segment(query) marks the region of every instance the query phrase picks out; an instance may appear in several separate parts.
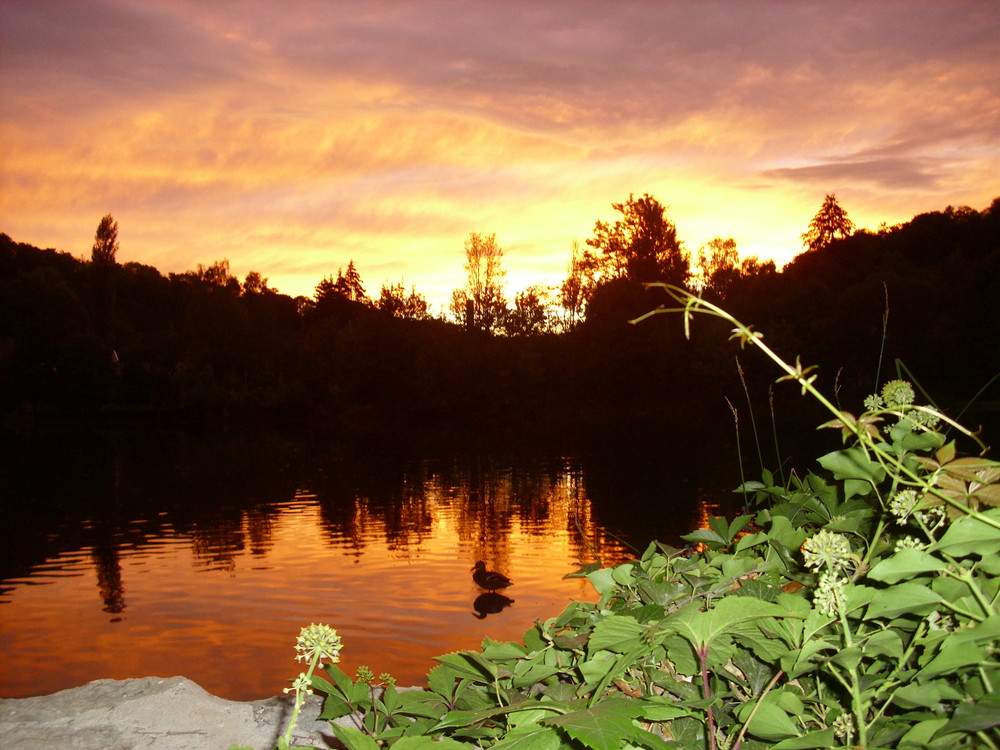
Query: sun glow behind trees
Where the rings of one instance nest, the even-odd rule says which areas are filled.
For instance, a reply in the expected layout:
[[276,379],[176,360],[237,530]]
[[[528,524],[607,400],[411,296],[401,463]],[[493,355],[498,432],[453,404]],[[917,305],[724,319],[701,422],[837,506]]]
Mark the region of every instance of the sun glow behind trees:
[[250,15],[227,3],[102,2],[99,6],[56,0],[1,3],[0,230],[27,243],[86,254],[94,219],[110,209],[121,223],[126,259],[178,274],[214,258],[228,257],[238,278],[254,268],[286,294],[311,296],[318,280],[353,260],[368,280],[414,283],[435,310],[444,310],[463,281],[462,242],[470,232],[496,233],[506,255],[508,295],[536,284],[560,286],[571,247],[613,200],[647,191],[665,202],[691,253],[716,237],[737,239],[740,250],[783,265],[800,249],[800,235],[824,190],[837,192],[859,226],[891,225],[945,205],[984,205],[996,193],[998,16],[989,2],[912,0],[903,14],[895,4],[692,2],[611,5],[544,0],[527,5],[494,3],[262,4]]

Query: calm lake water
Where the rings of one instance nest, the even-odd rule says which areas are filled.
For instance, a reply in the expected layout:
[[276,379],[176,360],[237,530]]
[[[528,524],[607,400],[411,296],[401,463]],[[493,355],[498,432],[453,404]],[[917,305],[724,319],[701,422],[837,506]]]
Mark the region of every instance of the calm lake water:
[[[556,616],[571,599],[594,599],[587,581],[562,577],[583,563],[620,561],[655,538],[674,544],[709,515],[734,511],[739,502],[728,490],[737,480],[718,466],[737,462],[730,449],[710,450],[689,438],[671,447],[617,439],[584,448],[521,440],[481,447],[462,439],[411,445],[398,436],[390,443],[297,434],[160,430],[36,430],[28,434],[2,433],[0,452],[2,519],[0,562],[0,698],[44,694],[99,678],[186,675],[219,696],[243,700],[278,694],[300,670],[292,649],[300,627],[313,622],[331,624],[343,638],[342,667],[351,674],[360,665],[395,675],[400,685],[421,684],[436,655],[479,646],[484,637],[517,641],[535,620]],[[477,559],[513,578],[508,604],[482,597],[469,572]]]

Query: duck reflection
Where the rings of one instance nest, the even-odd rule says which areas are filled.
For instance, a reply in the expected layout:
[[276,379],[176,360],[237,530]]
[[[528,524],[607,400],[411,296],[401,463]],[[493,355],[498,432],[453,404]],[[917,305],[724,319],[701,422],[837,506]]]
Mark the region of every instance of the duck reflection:
[[473,616],[481,620],[492,614],[497,614],[514,603],[514,600],[502,594],[494,592],[487,592],[479,595],[475,600],[473,604],[474,611]]

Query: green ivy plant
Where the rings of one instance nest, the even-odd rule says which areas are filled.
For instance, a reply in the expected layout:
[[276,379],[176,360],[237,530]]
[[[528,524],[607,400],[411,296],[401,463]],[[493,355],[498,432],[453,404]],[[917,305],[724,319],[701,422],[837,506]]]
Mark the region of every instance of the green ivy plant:
[[321,719],[352,718],[332,731],[349,750],[479,747],[522,750],[579,747],[607,750],[623,748],[732,750],[834,748],[1000,748],[1000,464],[979,455],[960,456],[951,433],[977,438],[935,409],[916,404],[912,385],[896,379],[868,398],[860,415],[838,410],[816,387],[813,369],[784,361],[765,345],[762,335],[684,289],[662,285],[678,304],[649,313],[681,312],[686,328],[695,313],[721,317],[733,325],[733,339],[761,350],[793,381],[832,412],[826,427],[841,430],[844,447],[818,458],[819,471],[778,483],[770,472],[736,489],[747,497],[749,512],[732,519],[717,518],[683,538],[697,551],[652,542],[640,558],[614,567],[589,566],[572,575],[587,577],[601,597],[596,603],[573,602],[557,617],[532,625],[519,643],[484,640],[481,649],[439,656],[423,690],[398,691],[386,674],[376,686],[368,669],[352,679],[333,664],[326,668],[329,680],[313,674],[310,685],[326,695]]

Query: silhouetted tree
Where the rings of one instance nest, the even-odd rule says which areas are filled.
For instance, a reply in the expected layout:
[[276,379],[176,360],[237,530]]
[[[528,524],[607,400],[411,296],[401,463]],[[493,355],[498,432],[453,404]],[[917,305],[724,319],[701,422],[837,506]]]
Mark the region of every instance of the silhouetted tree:
[[757,256],[749,256],[741,260],[734,239],[713,238],[706,246],[699,249],[698,257],[699,281],[703,295],[716,297],[721,300],[728,299],[739,284],[746,278],[777,272],[773,261],[761,262]]
[[259,272],[251,270],[246,276],[242,288],[243,295],[252,294],[264,294],[275,291],[268,287],[268,279],[262,276]]
[[625,278],[634,282],[663,281],[681,286],[687,283],[689,275],[689,260],[677,238],[676,226],[665,217],[665,207],[647,193],[638,199],[631,194],[625,203],[613,203],[612,208],[623,215],[612,224],[596,221],[593,237],[587,240],[587,244],[600,252],[601,275],[612,278]]
[[207,267],[199,263],[193,274],[195,278],[211,286],[237,293],[240,293],[240,281],[230,273],[230,263],[228,258],[223,258]]
[[529,336],[547,333],[551,328],[551,322],[548,310],[548,294],[546,290],[536,285],[516,293],[514,307],[508,314],[505,327],[506,333],[513,336]]
[[563,327],[568,330],[573,328],[582,318],[589,290],[583,262],[584,258],[575,239],[572,244],[569,274],[559,289],[559,303],[564,311]]
[[325,299],[329,300],[330,295],[336,295],[346,300],[363,304],[369,304],[371,300],[368,299],[359,273],[351,259],[346,272],[339,268],[336,280],[330,276],[326,277],[316,286],[316,296],[317,302],[321,302]]
[[471,232],[465,242],[467,285],[464,289],[455,290],[452,297],[451,310],[457,320],[464,323],[468,301],[471,301],[474,318],[474,326],[480,330],[490,333],[496,333],[502,330],[507,309],[507,304],[503,290],[503,279],[506,273],[502,266],[503,252],[496,240],[496,233],[486,236]]
[[721,299],[725,299],[728,291],[739,277],[739,256],[734,239],[713,238],[706,246],[699,249],[697,265],[699,270],[698,275],[701,288],[703,294],[715,294]]
[[119,248],[118,235],[118,223],[110,213],[101,218],[95,235],[95,239],[92,251],[91,262],[97,266],[110,266],[116,264],[116,256]]
[[809,228],[802,236],[803,243],[808,250],[812,251],[826,247],[835,239],[848,237],[853,233],[855,226],[848,216],[846,211],[838,204],[835,194],[827,194],[821,207],[810,223]]
[[111,346],[112,324],[115,313],[115,278],[117,267],[116,255],[119,249],[118,232],[118,223],[110,213],[102,217],[97,228],[91,256],[91,267],[93,276],[95,321],[98,334]]
[[344,296],[348,299],[355,302],[365,303],[369,303],[360,275],[351,258],[346,272],[338,281],[342,281],[342,287],[344,291]]
[[425,298],[417,292],[415,287],[411,286],[411,291],[407,296],[404,284],[401,282],[396,284],[383,284],[379,298],[375,303],[376,308],[395,317],[417,320],[427,320],[431,317],[428,311],[428,306]]

